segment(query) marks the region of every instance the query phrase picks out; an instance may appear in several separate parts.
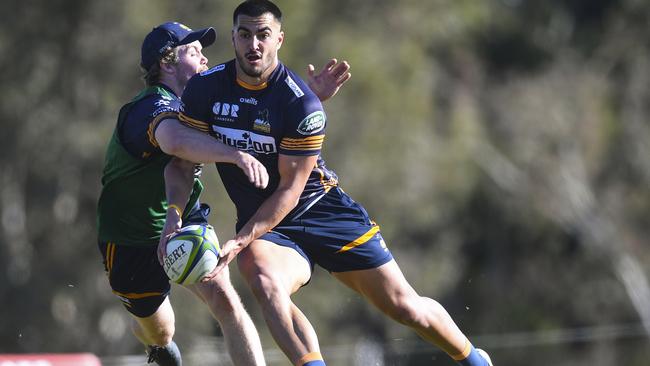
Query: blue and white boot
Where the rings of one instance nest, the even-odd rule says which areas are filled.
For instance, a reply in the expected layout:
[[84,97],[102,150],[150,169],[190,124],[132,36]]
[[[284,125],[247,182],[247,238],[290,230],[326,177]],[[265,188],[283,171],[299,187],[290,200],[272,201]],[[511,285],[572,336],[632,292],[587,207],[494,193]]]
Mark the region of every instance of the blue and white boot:
[[477,348],[476,350],[478,354],[486,360],[488,365],[491,366],[493,366],[493,364],[490,357],[484,350]]

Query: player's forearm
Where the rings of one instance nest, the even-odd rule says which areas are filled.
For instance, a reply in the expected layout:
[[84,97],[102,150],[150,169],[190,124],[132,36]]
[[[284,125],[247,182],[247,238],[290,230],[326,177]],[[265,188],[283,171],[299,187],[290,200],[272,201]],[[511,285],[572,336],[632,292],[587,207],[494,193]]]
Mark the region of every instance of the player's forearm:
[[278,162],[278,169],[281,177],[279,185],[276,189],[260,206],[253,216],[236,235],[235,239],[247,245],[252,241],[267,232],[281,222],[297,204],[310,174],[318,159],[317,155],[305,157],[301,156],[280,155]]
[[176,206],[179,210],[179,215],[181,214],[188,202],[194,182],[194,163],[175,158],[173,158],[167,165],[165,168],[164,173],[166,196],[167,202],[170,207]]
[[218,141],[209,135],[200,131],[181,125],[176,119],[167,119],[162,121],[156,130],[155,135],[157,141],[162,151],[169,155],[173,155],[192,162],[199,163],[211,163],[215,162],[236,163],[241,160],[241,152],[234,148],[226,145]]

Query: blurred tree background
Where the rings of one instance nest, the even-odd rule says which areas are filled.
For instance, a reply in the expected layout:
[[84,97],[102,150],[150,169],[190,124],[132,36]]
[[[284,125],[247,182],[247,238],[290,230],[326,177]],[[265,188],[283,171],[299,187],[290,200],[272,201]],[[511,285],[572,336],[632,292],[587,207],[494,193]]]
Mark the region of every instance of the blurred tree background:
[[[647,365],[650,358],[649,218],[650,214],[650,3],[639,0],[433,0],[429,1],[277,0],[285,14],[281,60],[305,77],[308,62],[320,67],[330,56],[350,61],[353,77],[334,99],[325,103],[330,125],[323,154],[329,166],[339,173],[342,187],[363,204],[382,227],[385,239],[409,280],[421,292],[440,301],[475,343],[488,349],[498,365]],[[94,352],[108,364],[120,364],[116,356],[143,353],[129,330],[128,315],[110,292],[96,247],[95,210],[105,146],[115,124],[118,109],[141,89],[139,55],[142,38],[154,25],[176,19],[194,28],[214,26],[219,34],[216,44],[204,51],[213,65],[233,57],[229,37],[232,11],[240,1],[68,0],[30,1],[4,0],[0,17],[0,80],[2,87],[0,102],[0,295],[3,302],[0,330],[0,353]],[[331,365],[453,365],[448,359],[402,326],[392,323],[325,272],[317,269],[311,283],[294,297],[318,330],[324,354]],[[218,350],[219,330],[202,305],[181,288],[175,286],[172,298],[177,314],[177,337],[189,365],[228,364]],[[233,209],[212,167],[203,173],[208,186],[204,199],[215,208],[212,219],[222,240],[233,234]],[[258,326],[271,365],[288,365],[271,338],[251,295],[233,265],[230,271]],[[200,352],[210,353],[209,361],[198,361]]]

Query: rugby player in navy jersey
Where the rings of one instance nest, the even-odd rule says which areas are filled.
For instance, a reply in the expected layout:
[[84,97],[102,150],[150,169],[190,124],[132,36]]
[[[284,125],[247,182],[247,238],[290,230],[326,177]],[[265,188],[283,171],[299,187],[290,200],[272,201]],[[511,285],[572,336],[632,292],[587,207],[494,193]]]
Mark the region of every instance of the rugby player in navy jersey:
[[492,365],[486,352],[474,348],[443,307],[431,298],[421,296],[410,286],[384,243],[379,229],[363,208],[339,188],[336,174],[326,167],[320,155],[326,128],[326,116],[318,99],[298,76],[279,61],[278,52],[284,40],[281,24],[281,11],[268,0],[249,0],[240,4],[234,11],[232,37],[235,59],[203,72],[190,80],[182,97],[184,108],[179,117],[182,124],[211,135],[224,144],[251,153],[266,166],[269,176],[268,187],[261,189],[249,183],[246,176],[232,164],[216,163],[222,181],[237,210],[236,235],[223,245],[221,261],[211,275],[215,275],[237,256],[239,268],[260,305],[266,322],[276,342],[295,366],[325,366],[314,328],[289,297],[309,281],[314,265],[318,264],[340,281],[360,294],[391,318],[410,327],[420,336],[443,350],[461,365],[472,366]]
[[[133,318],[133,330],[136,336],[147,348],[149,361],[162,365],[181,365],[180,351],[172,339],[174,334],[174,313],[169,301],[169,281],[160,264],[156,249],[161,238],[188,223],[207,224],[208,205],[199,205],[198,199],[202,186],[195,172],[195,164],[171,157],[183,149],[171,142],[166,125],[169,117],[175,117],[181,107],[180,97],[189,78],[198,72],[206,70],[208,61],[201,50],[214,42],[217,33],[211,28],[194,31],[179,23],[169,22],[154,28],[146,37],[142,45],[141,65],[145,72],[146,88],[120,110],[117,126],[108,145],[97,217],[99,246],[111,287]],[[199,284],[186,287],[205,303],[221,326],[231,358],[236,365],[264,365],[264,359],[258,334],[238,295],[230,282],[228,271]],[[213,138],[196,131],[189,131],[199,135],[191,157],[197,162],[222,162],[231,164],[241,170],[251,185],[264,189],[269,179],[264,166],[250,154],[217,142]],[[308,73],[314,89],[328,97],[333,95],[341,84],[341,76],[350,66],[331,61],[320,74],[315,75],[311,66]]]

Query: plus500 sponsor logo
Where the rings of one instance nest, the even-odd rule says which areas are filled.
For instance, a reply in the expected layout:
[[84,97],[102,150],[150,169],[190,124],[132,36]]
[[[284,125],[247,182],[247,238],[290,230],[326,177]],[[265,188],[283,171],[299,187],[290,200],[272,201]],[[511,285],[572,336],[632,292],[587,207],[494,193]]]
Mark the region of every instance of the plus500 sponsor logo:
[[268,154],[277,153],[275,139],[271,136],[260,135],[247,131],[225,128],[217,126],[213,126],[214,134],[215,138],[227,145],[243,151],[254,152],[260,154]]

